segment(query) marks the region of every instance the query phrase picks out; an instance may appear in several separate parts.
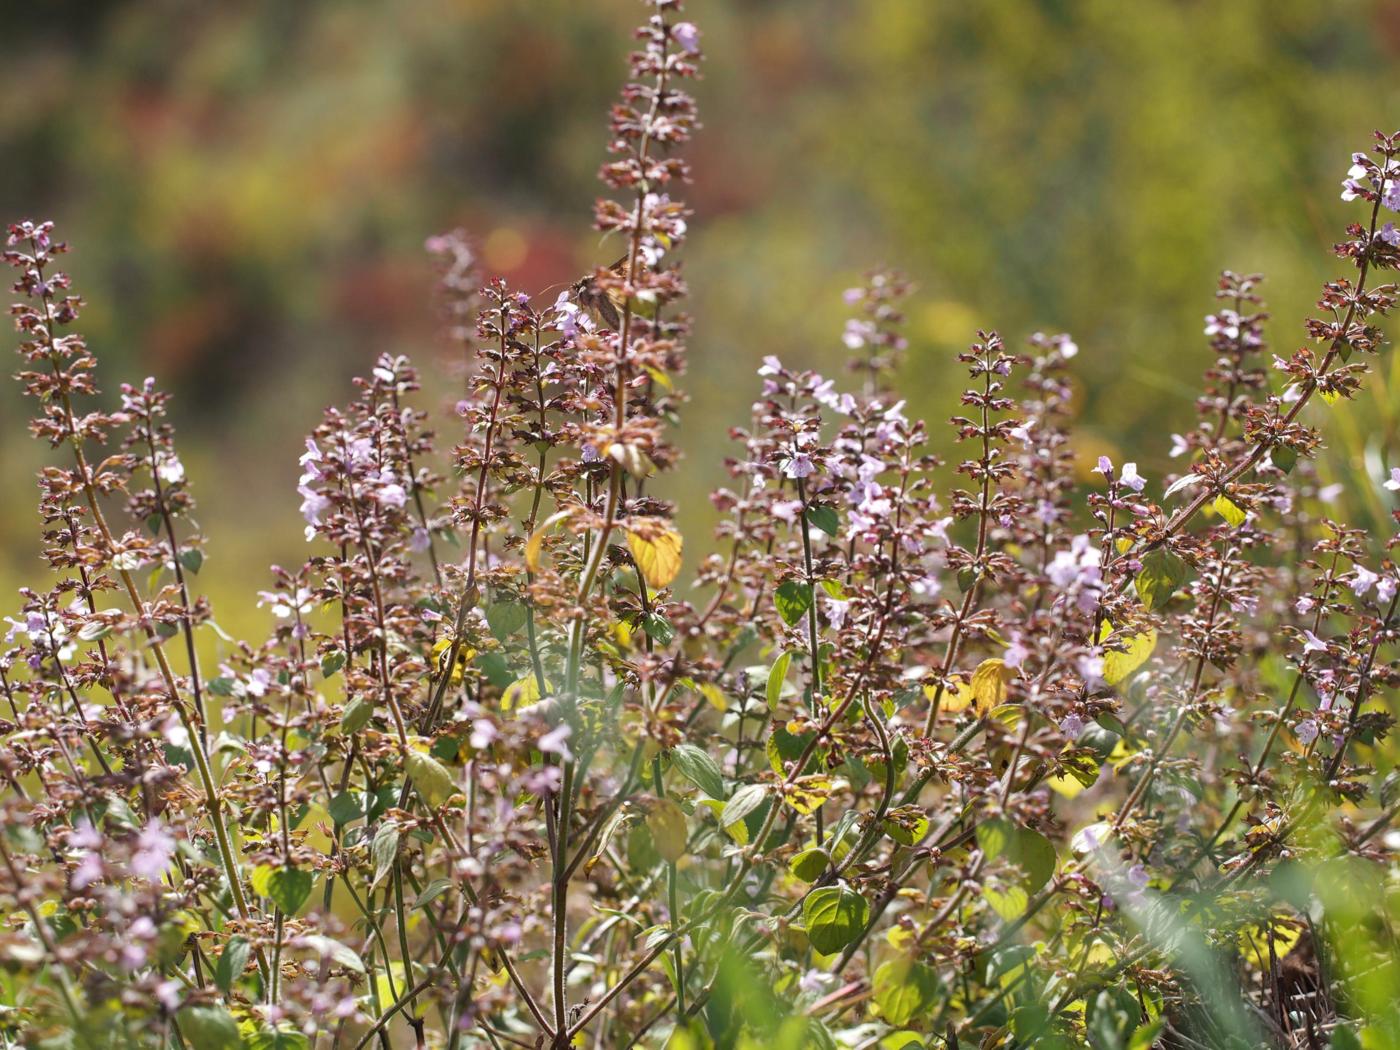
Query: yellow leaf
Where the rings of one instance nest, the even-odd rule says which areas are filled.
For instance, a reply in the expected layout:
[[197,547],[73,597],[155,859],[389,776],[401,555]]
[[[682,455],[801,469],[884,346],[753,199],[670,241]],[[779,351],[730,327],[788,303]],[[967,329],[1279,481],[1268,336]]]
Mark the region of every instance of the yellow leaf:
[[660,589],[670,584],[680,572],[683,542],[681,534],[658,519],[633,519],[627,527],[628,544],[637,567],[648,585],[654,589]]
[[524,553],[527,569],[532,573],[537,573],[539,569],[539,561],[544,537],[547,532],[556,525],[574,515],[573,509],[565,509],[551,515],[533,531],[526,542]]
[[1051,789],[1066,799],[1072,799],[1085,790],[1085,786],[1074,777],[1067,775],[1047,778],[1046,782]]
[[800,814],[809,815],[817,809],[829,798],[840,782],[820,773],[801,777],[792,785],[784,789],[784,800]]
[[1105,653],[1103,660],[1103,679],[1109,686],[1117,686],[1145,663],[1154,651],[1157,641],[1157,633],[1154,628],[1142,633],[1123,638],[1124,647],[1122,651],[1112,651]]
[[1271,940],[1273,958],[1280,959],[1289,953],[1301,939],[1302,925],[1299,921],[1283,916],[1274,916],[1264,924],[1248,924],[1239,930],[1239,949],[1247,964],[1256,969],[1267,970],[1271,964],[1270,945]]
[[1006,667],[1004,660],[997,658],[983,660],[973,672],[971,682],[971,692],[977,714],[983,715],[1006,700],[1006,682],[1016,674],[1014,670]]
[[[466,646],[460,646],[457,652],[451,674],[451,682],[455,684],[460,683],[463,679],[465,669],[476,656],[476,650]],[[434,644],[432,651],[433,661],[438,670],[439,675],[444,669],[452,643],[451,639],[443,638]]]
[[[941,711],[948,713],[958,713],[970,706],[973,700],[973,694],[971,688],[966,685],[959,676],[952,676],[950,687],[943,690],[940,706]],[[932,685],[925,685],[923,689],[924,695],[931,703],[937,694],[937,687]]]
[[1213,509],[1232,527],[1238,527],[1246,520],[1246,512],[1226,496],[1221,493],[1213,503]]
[[727,711],[728,707],[728,700],[723,691],[716,684],[707,682],[698,685],[698,691],[713,707],[722,712]]
[[[524,707],[538,702],[541,698],[541,692],[538,678],[533,674],[528,674],[507,686],[501,698],[501,711],[509,711],[519,707]],[[553,688],[547,679],[544,684],[547,691]]]

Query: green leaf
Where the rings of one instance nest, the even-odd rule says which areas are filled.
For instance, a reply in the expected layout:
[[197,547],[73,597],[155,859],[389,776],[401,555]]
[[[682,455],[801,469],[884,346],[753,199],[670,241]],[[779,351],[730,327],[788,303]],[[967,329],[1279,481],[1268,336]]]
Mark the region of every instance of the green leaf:
[[797,853],[789,863],[789,873],[802,882],[811,883],[816,882],[831,864],[831,858],[827,850],[817,847],[812,847]]
[[440,806],[457,792],[458,786],[451,772],[437,760],[426,754],[410,749],[404,757],[404,768],[415,788],[428,804],[433,807]]
[[1045,885],[1054,873],[1057,863],[1057,856],[1053,844],[1043,835],[1031,829],[1020,828],[1017,841],[1017,862],[1027,874],[1029,890],[1035,892]]
[[869,903],[844,883],[820,888],[808,895],[803,910],[804,924],[813,948],[822,954],[829,955],[839,951],[855,940],[863,931],[869,916]]
[[250,1037],[247,1044],[247,1050],[309,1050],[310,1043],[307,1037],[299,1032],[287,1030],[276,1030],[263,1028]]
[[424,908],[443,893],[452,888],[454,884],[452,880],[440,877],[429,882],[418,895],[410,908],[415,909]]
[[313,873],[292,867],[282,867],[272,871],[266,882],[265,896],[273,901],[285,916],[294,916],[309,896],[314,880]]
[[335,650],[325,654],[321,661],[321,673],[326,679],[334,676],[344,665],[346,661],[345,653],[339,650]]
[[1021,916],[1027,909],[1029,902],[1029,894],[1021,885],[1014,885],[1000,889],[988,886],[983,886],[982,895],[988,904],[1003,920],[1012,921]]
[[674,748],[671,752],[672,761],[679,772],[712,798],[721,800],[726,797],[722,772],[710,754],[693,744],[683,743]]
[[922,809],[913,805],[898,807],[888,812],[883,822],[883,829],[890,838],[903,845],[912,846],[923,838],[930,826],[928,818]]
[[1296,450],[1288,446],[1278,445],[1271,450],[1270,457],[1272,464],[1286,474],[1290,474],[1297,462],[1298,454]]
[[849,601],[851,596],[847,593],[839,580],[831,579],[825,579],[820,581],[820,585],[827,595],[834,600],[840,602],[844,602]]
[[646,634],[660,646],[669,646],[675,635],[674,626],[664,617],[655,613],[644,614],[641,620],[642,626]]
[[783,621],[790,627],[799,622],[813,604],[813,592],[810,584],[791,580],[780,585],[776,590],[774,596],[775,605]]
[[785,652],[776,659],[769,673],[766,685],[766,700],[770,710],[777,710],[783,686],[792,657],[791,652]]
[[767,789],[762,784],[750,784],[740,787],[726,803],[720,817],[720,822],[726,829],[740,822],[763,803],[767,797]]
[[377,829],[370,848],[370,857],[374,866],[374,875],[370,889],[375,889],[391,872],[397,857],[400,835],[397,825],[390,823],[384,823]]
[[921,1015],[928,1013],[938,1001],[940,982],[936,972],[926,965],[907,958],[896,958],[886,962],[877,969],[873,981],[874,999],[885,1019],[892,1025],[901,1026]]
[[978,844],[988,862],[995,860],[1007,852],[1011,845],[1016,826],[1010,821],[1003,818],[995,818],[977,824],[975,831]]
[[189,1005],[178,1010],[177,1019],[181,1034],[188,1045],[204,1050],[239,1050],[242,1044],[238,1026],[231,1014],[220,1005]]
[[832,537],[837,536],[839,529],[839,517],[835,509],[827,506],[809,506],[806,511],[805,516],[809,524]]
[[346,706],[341,717],[341,730],[348,735],[352,735],[366,725],[370,720],[374,712],[373,702],[367,696],[358,696]]
[[181,552],[179,558],[181,565],[192,574],[198,574],[203,563],[204,557],[201,551],[191,548]]
[[979,823],[976,830],[978,844],[989,862],[1002,857],[1021,868],[1025,875],[1025,887],[1031,892],[1037,892],[1052,876],[1057,865],[1057,857],[1054,847],[1046,837],[1035,831],[1018,825],[1004,818],[997,818]]
[[494,602],[487,606],[485,613],[488,626],[494,637],[503,642],[511,635],[524,626],[527,618],[527,608],[523,603],[511,601]]
[[214,979],[217,986],[227,994],[244,972],[251,953],[251,943],[243,936],[233,935],[228,941],[215,967]]
[[342,966],[360,973],[366,973],[365,964],[359,953],[338,940],[322,935],[309,934],[299,937],[300,942],[323,956]]
[[1188,568],[1184,561],[1166,549],[1157,549],[1146,554],[1142,559],[1142,567],[1135,579],[1136,591],[1145,608],[1150,610],[1165,603],[1187,578]]

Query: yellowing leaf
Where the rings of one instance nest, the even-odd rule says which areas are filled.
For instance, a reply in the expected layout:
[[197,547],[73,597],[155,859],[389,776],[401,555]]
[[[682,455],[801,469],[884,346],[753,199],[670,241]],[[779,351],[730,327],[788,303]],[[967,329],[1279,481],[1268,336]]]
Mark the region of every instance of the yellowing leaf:
[[1246,520],[1246,512],[1226,496],[1221,493],[1212,504],[1214,510],[1232,527],[1239,527]]
[[973,671],[971,682],[971,692],[976,712],[981,716],[1004,702],[1006,697],[1006,682],[1015,675],[1014,670],[1006,667],[1004,660],[997,658],[985,660]]
[[[463,679],[465,669],[476,656],[476,650],[466,646],[460,646],[457,651],[451,673],[451,682],[455,684],[460,683]],[[443,638],[434,644],[432,651],[434,665],[440,675],[445,669],[452,643],[451,639]]]
[[524,555],[527,568],[532,573],[538,573],[543,540],[547,532],[556,525],[573,516],[574,510],[566,509],[551,515],[532,532],[525,545]]
[[801,777],[792,786],[784,788],[784,801],[799,813],[805,815],[811,814],[827,800],[840,783],[825,775],[815,774]]
[[1153,628],[1148,631],[1121,639],[1124,647],[1121,651],[1105,652],[1103,660],[1103,679],[1109,686],[1117,686],[1145,663],[1154,651],[1157,641],[1157,633]]
[[1281,959],[1295,947],[1301,938],[1302,926],[1297,920],[1276,915],[1264,924],[1249,924],[1241,928],[1238,936],[1239,950],[1248,965],[1256,969],[1267,970],[1271,965],[1270,944],[1272,940],[1272,955],[1274,959]]
[[670,584],[680,572],[683,541],[680,533],[668,527],[658,519],[634,519],[627,527],[628,544],[635,562],[647,585],[654,589],[660,589]]
[[674,864],[684,854],[688,836],[684,812],[676,802],[670,799],[660,799],[655,802],[646,818],[646,824],[651,833],[654,846],[662,858]]
[[702,683],[697,686],[698,691],[713,707],[722,712],[728,709],[728,700],[723,691],[715,683]]
[[[537,703],[542,697],[537,676],[532,673],[521,678],[507,686],[502,695],[501,702],[501,711],[507,711]],[[544,684],[546,690],[553,689],[547,679]]]
[[443,805],[457,790],[457,784],[451,772],[444,766],[430,755],[410,749],[404,756],[404,767],[409,778],[422,797],[432,807]]
[[[952,676],[949,688],[943,689],[940,710],[947,713],[957,713],[963,711],[973,703],[973,690],[958,676]],[[925,685],[923,689],[924,695],[931,703],[939,691],[936,685]]]
[[1085,790],[1085,785],[1072,776],[1059,776],[1047,778],[1046,782],[1051,789],[1066,799],[1072,799]]

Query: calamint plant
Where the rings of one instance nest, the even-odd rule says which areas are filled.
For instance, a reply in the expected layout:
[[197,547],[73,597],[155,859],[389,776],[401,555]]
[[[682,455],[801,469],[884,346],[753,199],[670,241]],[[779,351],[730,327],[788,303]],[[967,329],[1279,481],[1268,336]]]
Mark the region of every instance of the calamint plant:
[[[5,244],[33,435],[53,452],[38,481],[48,581],[20,591],[0,653],[0,1005],[5,1045],[84,1048],[707,1047],[1384,1048],[1400,1044],[1393,714],[1400,580],[1388,538],[1337,521],[1312,466],[1328,405],[1343,412],[1380,352],[1400,246],[1400,137],[1384,135],[1353,156],[1341,197],[1353,214],[1300,349],[1270,351],[1259,275],[1221,274],[1204,325],[1212,357],[1192,423],[1142,450],[1174,456],[1175,476],[1148,478],[1134,462],[1082,462],[1071,439],[1080,348],[1068,335],[969,333],[965,385],[950,423],[959,461],[941,465],[899,394],[906,280],[879,270],[847,294],[850,376],[834,380],[755,353],[756,398],[734,441],[713,544],[684,543],[656,476],[684,469],[672,437],[685,400],[684,147],[699,124],[686,84],[699,73],[701,33],[673,0],[652,0],[610,128],[594,222],[618,257],[550,300],[481,273],[462,233],[429,240],[444,266],[440,300],[467,371],[453,417],[430,420],[413,363],[386,354],[310,432],[299,458],[307,560],[270,570],[257,594],[268,636],[244,643],[223,635],[198,587],[207,541],[155,380],[102,395],[52,223],[14,223]],[[1400,491],[1400,465],[1374,483]]]

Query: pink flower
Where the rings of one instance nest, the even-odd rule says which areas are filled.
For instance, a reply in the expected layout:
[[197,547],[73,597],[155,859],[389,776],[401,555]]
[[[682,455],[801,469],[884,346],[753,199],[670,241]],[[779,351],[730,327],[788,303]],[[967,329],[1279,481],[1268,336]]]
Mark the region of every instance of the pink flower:
[[140,832],[136,841],[136,849],[131,858],[129,865],[132,875],[155,882],[160,879],[169,865],[176,843],[175,839],[157,820],[152,820]]
[[571,727],[566,723],[561,723],[557,727],[540,737],[537,743],[538,749],[542,752],[555,754],[565,761],[572,761],[573,755],[566,743],[572,732]]

